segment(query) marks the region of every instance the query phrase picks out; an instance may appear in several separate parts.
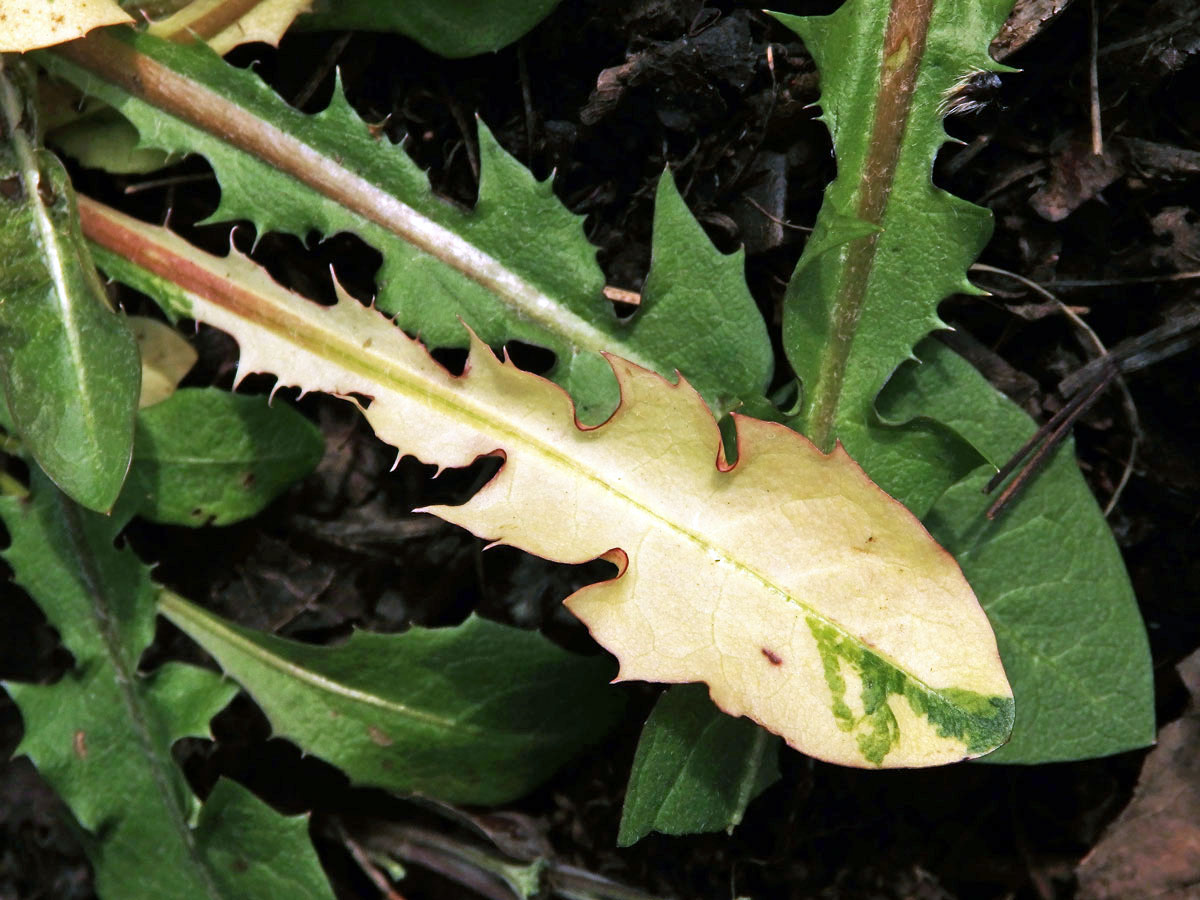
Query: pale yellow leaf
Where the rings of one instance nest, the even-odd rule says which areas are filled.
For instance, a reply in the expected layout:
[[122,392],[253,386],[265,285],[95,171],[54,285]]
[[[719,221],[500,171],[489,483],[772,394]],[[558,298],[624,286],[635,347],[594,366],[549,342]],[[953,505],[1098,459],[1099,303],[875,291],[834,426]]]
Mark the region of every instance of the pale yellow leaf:
[[197,350],[172,327],[156,319],[139,316],[127,316],[126,321],[138,344],[142,366],[141,392],[139,399],[139,408],[144,408],[163,401],[172,395],[181,381],[195,364],[198,358]]
[[186,288],[189,307],[177,310],[230,333],[242,347],[238,373],[271,372],[287,385],[368,399],[364,412],[379,437],[404,453],[441,466],[463,466],[484,455],[501,454],[506,461],[491,482],[462,506],[427,509],[485,538],[570,564],[604,557],[618,564],[619,576],[576,593],[565,602],[620,663],[620,679],[707,683],[715,703],[732,715],[747,715],[807,754],[847,765],[924,766],[956,761],[986,752],[1006,740],[1012,721],[1012,697],[988,622],[953,558],[934,542],[914,516],[874,485],[840,447],[827,456],[784,426],[737,416],[738,464],[724,462],[719,430],[703,400],[684,380],[675,385],[629,362],[609,357],[622,391],[622,404],[608,422],[591,430],[578,427],[568,396],[556,385],[499,360],[475,339],[464,375],[453,376],[380,314],[341,294],[334,307],[320,307],[279,287],[244,256],[208,257],[165,230],[145,225],[81,199],[81,213],[88,236]]
[[120,8],[115,0],[0,0],[0,52],[22,52],[61,43],[78,38],[97,27],[122,23],[130,23],[134,20]]
[[245,0],[194,0],[167,17],[153,22],[148,30],[152,34],[174,40],[193,36],[207,42],[217,53],[222,54],[243,43],[262,42],[275,45],[297,16],[310,10],[313,0],[260,0],[248,4]]

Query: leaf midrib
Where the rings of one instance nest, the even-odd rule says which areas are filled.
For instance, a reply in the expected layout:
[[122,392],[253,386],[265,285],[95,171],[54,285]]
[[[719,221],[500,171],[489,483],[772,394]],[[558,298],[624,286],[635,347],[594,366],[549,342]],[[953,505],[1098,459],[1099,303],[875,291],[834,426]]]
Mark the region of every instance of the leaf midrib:
[[81,588],[88,600],[107,663],[113,670],[114,682],[121,697],[128,719],[168,820],[180,839],[200,883],[211,900],[225,900],[225,895],[218,886],[208,866],[204,863],[186,814],[171,783],[162,758],[156,753],[144,703],[135,688],[135,673],[127,666],[122,653],[121,638],[112,617],[108,594],[101,573],[97,570],[78,505],[47,483],[46,489],[53,492],[68,543],[75,561]]
[[[867,302],[883,228],[892,197],[897,170],[906,147],[907,127],[932,17],[934,0],[890,0],[890,11],[885,20],[878,80],[872,102],[872,119],[866,154],[852,191],[856,218],[880,230],[849,241],[844,252],[836,292],[829,317],[829,334],[814,383],[805,387],[809,393],[806,432],[821,451],[830,452],[836,439],[851,352],[857,338],[859,321]],[[845,162],[838,154],[839,169]]]

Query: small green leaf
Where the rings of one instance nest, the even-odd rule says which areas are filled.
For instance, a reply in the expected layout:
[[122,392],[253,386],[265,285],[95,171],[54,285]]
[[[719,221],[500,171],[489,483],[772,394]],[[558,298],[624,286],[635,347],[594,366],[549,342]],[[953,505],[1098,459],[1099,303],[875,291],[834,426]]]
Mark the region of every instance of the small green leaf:
[[606,683],[614,670],[608,658],[585,658],[563,651],[539,635],[472,617],[458,627],[437,629],[414,628],[398,636],[357,632],[344,644],[332,647],[308,645],[245,629],[166,592],[159,601],[160,612],[207,650],[260,704],[277,732],[310,753],[337,765],[356,783],[431,795],[450,802],[489,804],[509,802],[547,778],[579,749],[599,739],[615,720],[622,706],[620,695]]
[[627,324],[629,341],[645,352],[657,354],[657,371],[670,376],[676,368],[700,391],[715,412],[720,413],[761,399],[773,366],[772,353],[760,314],[746,285],[743,250],[726,255],[716,249],[681,197],[672,173],[667,170],[659,180],[655,197],[651,263],[642,291],[642,304]]
[[746,805],[780,777],[777,764],[780,740],[745,718],[733,718],[719,711],[709,699],[705,684],[671,686],[659,699],[639,739],[620,823],[618,845],[628,847],[652,831],[675,835],[726,830],[730,831],[741,822]]
[[322,456],[323,441],[319,430],[291,407],[281,402],[270,405],[265,397],[238,395],[213,388],[186,388],[139,412],[133,460],[126,489],[139,514],[161,523],[195,526],[229,524],[256,514],[291,484],[310,473]]
[[298,19],[297,28],[339,30],[349,29],[400,33],[412,38],[431,51],[450,58],[465,57],[497,50],[520,38],[553,10],[561,0],[492,0],[484,4],[475,0],[441,0],[433,4],[426,0],[316,0],[312,14]]
[[121,318],[111,310],[80,232],[73,193],[65,170],[53,154],[36,149],[34,116],[19,90],[25,80],[17,61],[0,62],[0,122],[7,137],[0,145],[0,273],[0,375],[12,421],[35,460],[60,488],[91,510],[108,511],[117,499],[129,465],[141,370],[134,340]]
[[[332,900],[333,896],[309,839],[307,815],[282,816],[239,784],[223,778],[218,780],[200,811],[195,830],[198,853],[213,873],[224,898],[275,900]],[[178,892],[160,896],[180,897]]]
[[[201,812],[199,828],[192,826],[198,803],[171,754],[171,744],[184,736],[208,736],[208,721],[231,700],[234,686],[209,671],[171,663],[147,677],[137,673],[138,661],[154,635],[155,591],[146,567],[128,550],[113,547],[124,519],[82,510],[35,471],[31,495],[26,499],[0,498],[0,515],[13,541],[4,555],[18,582],[38,603],[74,658],[74,667],[55,685],[4,684],[20,710],[26,732],[17,752],[28,756],[67,804],[85,832],[84,845],[94,869],[97,894],[123,900],[159,900],[166,897],[208,900],[275,900],[279,897],[332,900],[307,837],[257,800],[241,796],[228,808],[255,817],[259,837],[250,841],[222,801],[237,789],[215,789],[218,808]],[[221,865],[235,851],[257,875],[244,882]],[[261,892],[258,885],[265,879],[293,887],[289,893]]]
[[1011,740],[988,757],[989,762],[1038,763],[1096,757],[1152,744],[1155,732],[1152,670],[1146,634],[1118,547],[1074,459],[1073,442],[1067,441],[1044,470],[994,522],[983,516],[992,499],[980,490],[994,472],[1035,430],[1028,416],[994,388],[972,366],[938,341],[926,340],[916,350],[923,364],[903,367],[879,400],[889,414],[910,415],[919,410],[957,429],[993,463],[952,487],[924,519],[933,536],[955,555],[993,625],[1004,664],[1014,690],[1018,713]]

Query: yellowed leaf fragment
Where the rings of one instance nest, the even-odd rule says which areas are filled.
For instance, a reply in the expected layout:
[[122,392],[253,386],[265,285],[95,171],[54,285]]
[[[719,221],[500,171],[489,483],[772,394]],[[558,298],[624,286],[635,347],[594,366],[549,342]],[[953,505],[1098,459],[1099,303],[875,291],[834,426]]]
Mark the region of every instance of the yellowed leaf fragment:
[[313,0],[206,0],[193,0],[171,15],[152,23],[148,32],[164,38],[176,40],[194,37],[205,41],[218,53],[223,55],[240,44],[251,42],[264,42],[274,46],[297,16],[310,10]]
[[95,28],[108,25],[133,22],[132,18],[121,9],[115,0],[0,0],[0,52],[22,52],[61,43],[78,38]]
[[163,401],[172,395],[181,381],[196,363],[198,354],[194,347],[173,328],[155,319],[139,316],[127,316],[126,321],[137,342],[142,364],[141,390],[139,400],[139,408],[144,408]]
[[590,430],[578,426],[570,400],[558,386],[498,359],[476,339],[463,376],[452,376],[382,315],[343,295],[334,307],[320,307],[282,289],[244,256],[208,257],[170,233],[80,200],[87,235],[188,289],[189,314],[235,336],[242,350],[239,372],[273,372],[283,384],[371,400],[363,411],[380,438],[425,462],[458,467],[490,453],[506,458],[495,478],[464,505],[426,510],[484,537],[570,564],[606,557],[621,569],[614,579],[582,589],[565,602],[620,663],[620,679],[708,683],[714,702],[732,715],[747,715],[810,756],[855,766],[928,766],[985,754],[1006,740],[1013,722],[1012,696],[988,621],[956,564],[909,512],[874,485],[840,447],[828,456],[785,427],[737,416],[738,463],[726,464],[718,428],[701,397],[682,379],[677,385],[631,363],[610,356],[623,401],[609,421]]

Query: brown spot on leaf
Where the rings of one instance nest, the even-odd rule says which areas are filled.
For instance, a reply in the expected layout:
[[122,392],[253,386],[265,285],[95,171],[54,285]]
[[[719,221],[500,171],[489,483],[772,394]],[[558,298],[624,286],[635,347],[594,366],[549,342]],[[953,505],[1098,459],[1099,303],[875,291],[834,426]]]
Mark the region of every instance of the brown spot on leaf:
[[372,742],[382,747],[391,746],[394,742],[386,733],[374,725],[368,726],[368,733]]
[[240,874],[249,870],[249,863],[245,860],[240,858],[234,860],[231,864],[231,869],[236,873]]
[[780,666],[783,662],[781,657],[773,651],[765,647],[760,650],[772,666]]
[[86,733],[82,730],[76,730],[73,737],[73,749],[76,756],[81,760],[86,759],[88,752],[86,744]]

